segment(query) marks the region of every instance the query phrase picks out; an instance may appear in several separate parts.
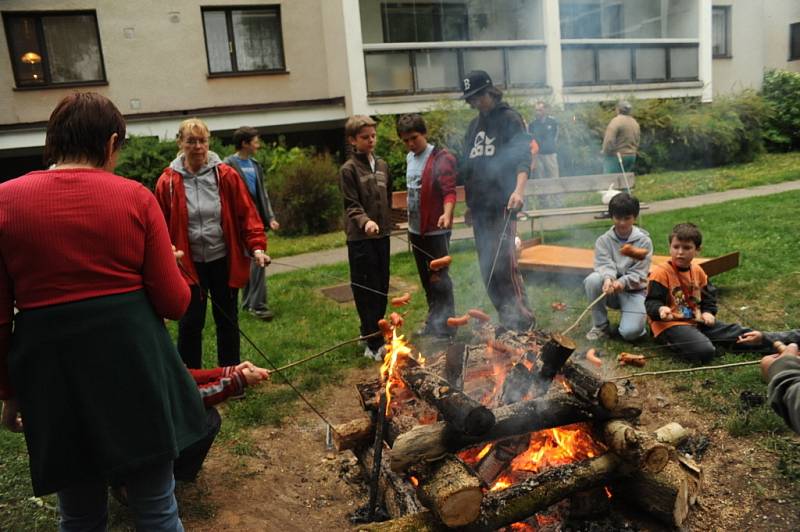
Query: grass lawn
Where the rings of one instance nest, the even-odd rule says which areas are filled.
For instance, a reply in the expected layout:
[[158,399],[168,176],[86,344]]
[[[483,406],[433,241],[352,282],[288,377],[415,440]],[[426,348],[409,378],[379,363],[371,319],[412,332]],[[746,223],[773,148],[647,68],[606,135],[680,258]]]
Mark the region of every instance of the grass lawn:
[[[691,221],[700,225],[705,237],[704,253],[714,255],[734,250],[743,252],[740,268],[713,278],[720,291],[722,320],[743,322],[768,331],[800,326],[800,316],[796,315],[800,293],[787,288],[800,280],[797,256],[796,222],[791,214],[800,200],[800,191],[779,195],[755,198],[675,212],[645,215],[644,226],[652,235],[658,253],[666,253],[668,229],[677,221]],[[270,276],[270,305],[277,315],[269,324],[242,314],[241,327],[277,366],[299,359],[358,335],[358,323],[353,305],[340,305],[322,296],[318,289],[347,280],[347,264],[341,264]],[[751,437],[766,452],[775,452],[781,459],[781,471],[800,489],[800,445],[766,405],[743,413],[738,409],[738,396],[742,390],[766,391],[755,367],[726,371],[704,372],[667,377],[689,402],[695,403],[733,434]],[[31,499],[23,437],[0,430],[0,530],[53,529],[56,517],[53,497]],[[248,435],[248,427],[278,423],[298,409],[306,408],[276,375],[272,383],[250,391],[246,400],[227,403],[220,442],[238,454],[249,455],[254,446]],[[528,277],[528,288],[541,328],[563,331],[587,304],[577,279]],[[375,364],[361,357],[363,346],[351,345],[285,373],[302,392],[312,395],[319,387],[336,383],[344,370]],[[478,267],[471,241],[461,241],[452,248],[457,311],[463,311],[471,307],[491,308],[478,277]],[[547,242],[589,246],[608,225],[606,221],[568,231],[549,233]],[[417,285],[416,270],[408,253],[392,257],[392,275]],[[408,309],[406,330],[412,331],[425,317],[424,297],[417,293]],[[205,335],[204,360],[207,366],[215,365],[214,328],[209,314]],[[648,370],[685,367],[683,363],[661,358],[648,363]],[[241,355],[258,365],[269,366],[244,340]],[[631,351],[630,346],[609,341],[605,349],[613,353],[623,349]],[[569,305],[567,312],[552,312],[550,302],[563,301]],[[572,336],[581,342],[590,322],[585,320]],[[721,363],[755,358],[747,355],[726,355]],[[704,387],[698,385],[710,379],[713,385]]]
[[[791,153],[763,154],[755,162],[707,169],[672,172],[661,172],[637,176],[635,194],[641,201],[648,202],[677,198],[741,188],[745,188],[800,179],[800,151]],[[275,258],[345,246],[345,239],[342,230],[327,234],[297,237],[287,237],[272,231],[269,235],[269,255]],[[595,193],[574,193],[563,199],[564,206],[585,205],[600,202],[599,195]],[[463,216],[467,206],[463,203],[457,203],[454,214],[458,217]]]

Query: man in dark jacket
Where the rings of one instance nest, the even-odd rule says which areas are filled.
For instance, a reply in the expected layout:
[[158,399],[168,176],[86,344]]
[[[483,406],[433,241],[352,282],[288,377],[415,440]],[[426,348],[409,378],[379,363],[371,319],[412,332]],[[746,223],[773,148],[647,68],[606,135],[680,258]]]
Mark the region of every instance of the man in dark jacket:
[[[280,225],[276,219],[264,183],[264,172],[262,166],[256,161],[252,157],[260,147],[260,140],[258,131],[254,128],[245,126],[238,129],[234,132],[233,141],[238,152],[226,158],[224,162],[235,169],[246,184],[248,189],[266,230],[278,230]],[[274,314],[267,306],[267,290],[265,269],[260,267],[255,262],[251,262],[250,273],[250,278],[242,293],[242,307],[260,319],[267,321],[273,320]]]
[[534,119],[530,126],[530,132],[540,148],[536,156],[536,163],[534,169],[534,177],[539,178],[559,178],[559,170],[557,156],[557,145],[559,129],[558,121],[552,116],[548,114],[548,108],[545,102],[540,101],[536,103],[535,110],[536,114]]
[[502,94],[494,85],[486,71],[472,71],[462,81],[463,97],[470,106],[480,112],[471,122],[465,135],[464,154],[461,168],[464,179],[467,204],[470,211],[482,277],[488,294],[498,313],[500,324],[509,329],[524,330],[533,326],[535,321],[517,265],[514,241],[516,234],[516,212],[523,207],[525,184],[528,178],[531,160],[529,141],[524,121],[518,112],[502,101]]

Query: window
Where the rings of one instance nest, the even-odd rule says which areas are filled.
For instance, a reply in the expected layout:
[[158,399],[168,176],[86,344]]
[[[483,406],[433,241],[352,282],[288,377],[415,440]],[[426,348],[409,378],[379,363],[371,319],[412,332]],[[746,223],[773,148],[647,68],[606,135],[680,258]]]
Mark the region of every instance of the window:
[[467,6],[463,4],[441,3],[389,3],[381,5],[382,12],[381,16],[386,43],[405,42],[432,42],[468,40],[467,23]]
[[209,70],[209,74],[225,74],[245,72],[284,72],[285,67],[279,6],[259,6],[251,8],[231,8],[227,9],[209,8],[202,11]]
[[790,48],[789,61],[800,59],[800,23],[794,23],[790,25]]
[[105,83],[105,74],[96,15],[93,11],[81,12],[38,12],[34,13],[4,12],[3,17],[10,55],[17,87],[40,87],[60,85],[80,85]]
[[728,58],[732,57],[730,47],[730,18],[731,6],[712,6],[712,56],[715,58]]

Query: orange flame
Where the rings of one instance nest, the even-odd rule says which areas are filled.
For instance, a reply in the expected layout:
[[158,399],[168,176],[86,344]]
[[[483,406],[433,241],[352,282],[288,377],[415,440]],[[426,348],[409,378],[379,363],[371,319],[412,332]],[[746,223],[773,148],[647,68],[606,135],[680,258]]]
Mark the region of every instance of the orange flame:
[[526,523],[520,522],[512,523],[508,528],[509,532],[533,532],[536,530],[532,526]]
[[612,492],[609,487],[605,486],[604,489],[606,494],[609,499],[611,499],[613,496]]
[[[399,375],[398,369],[405,365],[408,359],[412,359],[412,351],[405,340],[403,334],[398,336],[396,328],[393,328],[391,342],[386,345],[386,354],[380,371],[381,379],[385,384],[385,391],[387,400],[385,412],[387,416],[391,416],[391,409],[392,393],[394,389],[400,389],[406,387]],[[425,364],[425,359],[420,353],[415,360],[421,365]]]
[[415,488],[419,486],[419,482],[417,478],[413,476],[410,476],[409,479],[411,483]]
[[575,424],[532,433],[529,448],[511,461],[511,470],[537,473],[549,467],[562,465],[594,457],[605,451],[591,436],[585,424]]
[[502,476],[491,486],[490,491],[500,491],[505,489],[511,486],[513,482],[512,478],[508,476]]

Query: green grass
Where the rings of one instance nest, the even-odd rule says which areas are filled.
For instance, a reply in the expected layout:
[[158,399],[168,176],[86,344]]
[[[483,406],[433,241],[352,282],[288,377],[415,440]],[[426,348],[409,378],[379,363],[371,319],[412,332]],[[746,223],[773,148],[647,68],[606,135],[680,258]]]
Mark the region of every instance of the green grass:
[[301,236],[293,237],[281,235],[280,231],[276,232],[270,232],[268,235],[268,252],[271,258],[277,258],[312,252],[325,250],[345,246],[345,236],[343,231],[339,230],[334,232],[319,235]]
[[[714,278],[721,297],[720,319],[738,321],[769,331],[800,326],[798,291],[787,289],[800,279],[797,259],[794,211],[800,199],[800,191],[691,209],[644,216],[644,226],[652,235],[657,253],[667,253],[667,232],[676,221],[691,221],[700,225],[705,237],[704,254],[716,255],[738,249],[742,254],[741,267]],[[275,365],[281,366],[358,335],[358,321],[353,304],[338,304],[320,294],[319,288],[348,281],[348,265],[342,264],[269,276],[270,305],[277,315],[273,322],[263,322],[243,313],[239,319],[242,329]],[[679,396],[735,435],[753,438],[766,451],[779,456],[779,471],[800,487],[800,466],[797,442],[790,439],[782,421],[765,406],[742,412],[737,398],[743,389],[763,393],[766,387],[759,379],[757,366],[727,371],[701,372],[663,378]],[[45,497],[41,507],[32,497],[22,436],[0,430],[0,530],[52,529],[55,521],[54,498]],[[257,451],[248,428],[277,423],[305,407],[277,375],[273,382],[248,391],[247,400],[226,403],[220,444],[240,456],[250,456]],[[564,330],[587,304],[578,278],[528,276],[528,291],[542,329]],[[299,390],[319,406],[325,406],[312,394],[322,386],[335,385],[349,368],[378,366],[361,356],[363,347],[354,343],[285,373]],[[457,311],[461,312],[473,306],[491,310],[480,279],[472,241],[460,241],[451,247]],[[609,227],[608,221],[547,234],[548,242],[590,247],[598,235]],[[392,257],[392,276],[417,285],[416,268],[408,252]],[[418,291],[407,310],[407,332],[421,323],[426,313],[424,298]],[[204,337],[204,362],[206,366],[216,365],[213,323],[209,312]],[[201,505],[190,492],[182,503],[190,511],[209,516],[214,510]],[[271,366],[243,339],[241,356],[261,366]],[[647,364],[649,370],[687,367],[667,357],[654,359]],[[609,341],[603,349],[607,352],[649,350]],[[583,337],[590,324],[586,319],[572,336],[578,340],[580,349],[588,346]],[[549,304],[560,300],[570,305],[565,312],[554,312]],[[748,355],[726,355],[720,362],[746,360]]]

